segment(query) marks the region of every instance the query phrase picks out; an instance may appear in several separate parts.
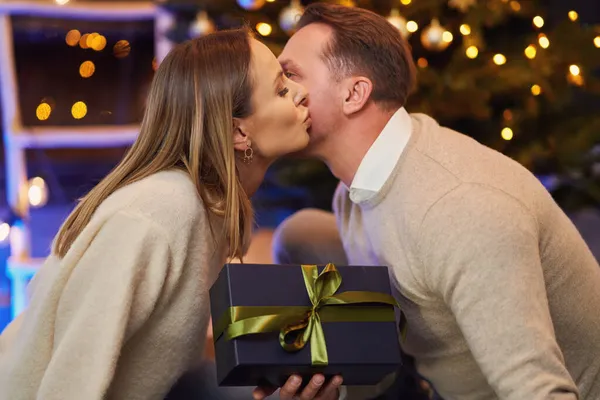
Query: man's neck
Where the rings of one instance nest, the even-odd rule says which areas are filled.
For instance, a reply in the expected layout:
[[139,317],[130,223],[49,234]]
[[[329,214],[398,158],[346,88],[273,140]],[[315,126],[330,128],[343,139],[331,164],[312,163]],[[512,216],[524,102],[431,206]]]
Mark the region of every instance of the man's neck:
[[334,176],[340,180],[348,187],[350,187],[360,165],[368,151],[391,118],[395,111],[382,111],[372,104],[369,109],[353,118],[348,119],[344,125],[335,134],[320,158],[326,163]]

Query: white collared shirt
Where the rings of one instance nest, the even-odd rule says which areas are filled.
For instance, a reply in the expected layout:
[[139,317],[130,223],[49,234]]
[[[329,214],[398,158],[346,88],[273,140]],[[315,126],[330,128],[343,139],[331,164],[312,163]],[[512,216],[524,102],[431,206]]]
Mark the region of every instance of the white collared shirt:
[[350,187],[350,198],[352,202],[359,203],[367,200],[376,195],[383,186],[391,174],[406,146],[409,140],[412,130],[412,121],[410,116],[403,106],[395,112],[368,151],[361,162]]
[[[410,116],[406,110],[402,107],[396,111],[367,152],[361,162],[350,187],[350,198],[352,202],[359,203],[368,200],[377,194],[381,189],[393,171],[409,140],[412,130],[412,121]],[[340,395],[338,400],[345,400],[347,397],[347,389],[343,385],[340,389]]]

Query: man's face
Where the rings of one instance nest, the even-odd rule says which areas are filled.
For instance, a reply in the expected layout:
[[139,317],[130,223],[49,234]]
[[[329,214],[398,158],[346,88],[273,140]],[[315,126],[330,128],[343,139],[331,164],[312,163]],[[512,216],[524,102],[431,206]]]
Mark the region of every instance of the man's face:
[[290,38],[279,58],[285,72],[290,79],[304,86],[308,93],[308,106],[312,121],[312,126],[309,132],[310,138],[309,145],[303,153],[307,155],[318,156],[322,155],[328,137],[335,129],[341,115],[341,101],[338,88],[335,80],[322,56],[323,49],[332,38],[332,29],[325,25],[315,23],[302,28]]

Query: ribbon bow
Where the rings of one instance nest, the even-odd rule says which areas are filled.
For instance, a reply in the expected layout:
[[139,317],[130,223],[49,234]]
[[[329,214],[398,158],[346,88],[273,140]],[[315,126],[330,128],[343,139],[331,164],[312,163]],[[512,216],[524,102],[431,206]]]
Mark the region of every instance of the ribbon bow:
[[[230,307],[227,313],[214,325],[214,341],[218,340],[223,334],[228,341],[244,335],[276,331],[280,331],[279,340],[281,347],[288,352],[300,351],[309,341],[311,350],[311,362],[313,366],[324,366],[328,364],[327,347],[321,322],[395,322],[394,306],[398,304],[390,294],[362,291],[349,291],[336,294],[342,282],[341,274],[330,262],[319,275],[317,265],[301,265],[305,285],[312,305],[308,306],[238,306]],[[296,336],[292,342],[286,341],[292,334]],[[367,303],[373,304],[368,307],[356,305]]]

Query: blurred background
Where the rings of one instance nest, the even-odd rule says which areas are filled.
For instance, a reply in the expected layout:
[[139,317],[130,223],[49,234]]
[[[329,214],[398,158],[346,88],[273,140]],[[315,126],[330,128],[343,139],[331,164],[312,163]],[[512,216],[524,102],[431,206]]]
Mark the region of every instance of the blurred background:
[[[4,141],[0,177],[0,331],[25,304],[21,292],[50,247],[51,240],[76,201],[118,162],[133,139],[143,111],[146,92],[157,66],[173,44],[220,29],[250,25],[277,55],[293,32],[295,20],[310,1],[288,0],[217,0],[107,1],[61,0],[16,1],[0,0],[0,111]],[[600,2],[585,0],[354,0],[334,2],[367,8],[385,16],[411,44],[419,72],[419,86],[407,105],[409,112],[425,112],[442,123],[514,158],[535,173],[573,220],[596,255],[600,258],[600,29]],[[258,224],[249,260],[270,262],[270,233],[282,219],[303,207],[328,209],[337,180],[317,161],[284,159],[274,166],[253,201],[257,210]]]

